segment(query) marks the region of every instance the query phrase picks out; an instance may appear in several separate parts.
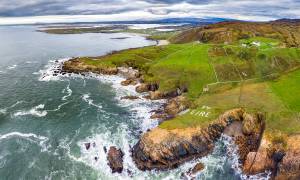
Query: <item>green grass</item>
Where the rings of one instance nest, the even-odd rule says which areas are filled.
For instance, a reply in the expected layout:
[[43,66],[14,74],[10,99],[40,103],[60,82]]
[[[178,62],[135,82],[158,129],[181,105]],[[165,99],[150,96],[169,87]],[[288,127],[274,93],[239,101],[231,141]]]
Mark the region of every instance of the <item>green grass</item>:
[[[195,111],[199,112],[203,111],[201,107],[206,106],[210,107],[210,110],[204,110],[205,111],[210,113],[208,117],[205,117],[189,113],[177,116],[177,117],[171,120],[163,122],[159,127],[167,129],[171,129],[191,127],[204,127],[215,120],[216,120],[219,115],[227,110],[240,107],[244,107],[247,112],[261,112],[266,113],[266,132],[275,132],[279,131],[289,135],[291,134],[295,134],[300,132],[300,127],[299,112],[294,111],[290,111],[285,105],[285,100],[282,100],[277,94],[273,92],[273,87],[266,82],[260,83],[254,83],[244,84],[241,91],[240,86],[220,92],[216,93],[210,93],[204,94],[195,101]],[[292,92],[295,94],[297,92]],[[192,110],[188,111],[191,112]]]
[[159,90],[164,92],[168,91],[172,91],[179,87],[183,86],[188,87],[188,91],[187,95],[192,99],[197,98],[201,93],[205,85],[216,81],[216,80],[213,74],[213,69],[209,63],[208,51],[211,45],[190,44],[184,44],[178,45],[172,44],[165,46],[152,46],[143,48],[127,50],[112,53],[109,55],[94,58],[84,57],[80,59],[83,62],[90,65],[105,67],[120,66],[130,66],[139,69],[144,75],[144,81],[151,83],[159,83]]
[[201,107],[198,108],[190,110],[184,114],[178,116],[171,120],[165,121],[163,123],[159,125],[160,128],[169,129],[181,129],[191,127],[195,127],[202,126],[200,127],[206,126],[219,116],[222,111],[221,111],[218,109],[208,109]]
[[160,84],[160,90],[165,91],[173,90],[174,86],[179,87],[184,86],[188,86],[188,96],[191,98],[197,98],[202,92],[204,86],[209,83],[216,82],[216,80],[213,74],[213,70],[209,63],[208,53],[207,52],[210,47],[209,45],[187,44],[183,49],[175,53],[170,55],[166,58],[156,63],[149,68],[149,73],[153,75],[149,80],[157,82]]
[[[192,110],[173,119],[164,122],[158,127],[169,129],[183,128],[199,126],[205,126],[217,118],[221,113],[233,108],[244,107],[247,111],[252,112],[258,111],[265,112],[267,116],[266,125],[268,132],[279,131],[288,134],[300,133],[300,119],[299,115],[300,107],[300,70],[291,71],[298,68],[300,64],[300,50],[296,48],[286,48],[274,47],[276,43],[271,39],[248,39],[248,41],[259,40],[265,43],[273,44],[272,47],[243,47],[240,45],[220,45],[191,43],[187,44],[172,44],[164,46],[153,46],[114,52],[105,56],[99,57],[84,57],[79,59],[86,64],[101,67],[108,67],[129,66],[139,69],[142,74],[145,81],[146,82],[159,84],[159,90],[164,92],[171,91],[183,86],[188,88],[188,92],[184,94],[193,105],[194,111]],[[212,107],[208,111],[210,112],[208,116],[200,116],[192,112],[203,112],[202,106]],[[209,92],[204,93],[202,89],[208,85]],[[242,86],[240,81],[242,76],[242,80],[252,80],[244,82]],[[223,83],[216,84],[217,79]],[[268,75],[274,75],[271,79]]]
[[240,40],[239,43],[240,44],[244,44],[250,46],[256,46],[252,44],[255,43],[259,43],[260,45],[260,47],[258,48],[265,49],[276,47],[278,47],[282,42],[280,40],[271,38],[261,37],[251,37],[253,38],[244,39]]
[[289,109],[296,112],[300,112],[300,70],[298,70],[293,72],[292,72],[281,77],[277,80],[273,82],[270,83],[273,93],[277,95],[284,103]]

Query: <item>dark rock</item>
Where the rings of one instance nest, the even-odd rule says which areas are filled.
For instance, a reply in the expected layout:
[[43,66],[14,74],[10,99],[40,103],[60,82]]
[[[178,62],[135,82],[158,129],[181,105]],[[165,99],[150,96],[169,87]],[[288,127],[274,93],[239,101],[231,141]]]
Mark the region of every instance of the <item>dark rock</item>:
[[281,162],[286,153],[284,151],[280,151],[278,152],[274,152],[272,156],[272,159],[276,162]]
[[137,96],[123,96],[125,97],[121,97],[121,100],[127,99],[128,100],[135,100],[140,98]]
[[137,85],[137,81],[133,79],[128,79],[121,82],[122,87],[123,86],[125,86],[134,85],[132,86]]
[[123,156],[124,156],[123,152],[119,149],[118,149],[114,146],[110,147],[110,148],[108,152],[107,158],[108,162],[108,164],[110,167],[112,171],[112,173],[118,172],[116,173],[122,173],[123,169]]
[[126,171],[129,177],[132,177],[133,176],[133,172],[131,170],[127,169]]
[[105,145],[103,148],[103,149],[105,153],[107,153],[107,149]]
[[84,146],[85,144],[86,150],[89,150],[90,149],[91,143],[85,143]]
[[203,170],[205,167],[203,163],[198,163],[186,173],[189,175],[194,175],[198,173],[198,172]]
[[158,90],[159,87],[158,84],[149,84],[144,83],[140,84],[140,85],[136,87],[136,91],[139,93],[147,92],[150,91],[154,91]]

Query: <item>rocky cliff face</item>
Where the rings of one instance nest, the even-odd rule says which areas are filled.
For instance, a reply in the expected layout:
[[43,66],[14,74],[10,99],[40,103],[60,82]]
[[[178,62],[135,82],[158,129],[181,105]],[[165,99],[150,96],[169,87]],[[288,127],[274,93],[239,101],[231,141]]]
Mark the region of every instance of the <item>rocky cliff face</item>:
[[287,149],[282,161],[279,165],[278,168],[276,179],[281,180],[289,179],[294,180],[299,180],[300,178],[300,135],[292,135],[294,136],[290,136],[287,141]]
[[168,130],[159,128],[156,128],[146,133],[142,136],[140,140],[133,148],[132,153],[133,159],[139,169],[143,170],[147,170],[156,169],[163,170],[177,167],[179,165],[194,158],[202,157],[206,155],[212,151],[214,146],[214,142],[220,137],[226,127],[235,121],[242,121],[243,119],[244,109],[236,109],[227,112],[220,116],[215,122],[207,127],[203,128],[199,127],[183,129]]

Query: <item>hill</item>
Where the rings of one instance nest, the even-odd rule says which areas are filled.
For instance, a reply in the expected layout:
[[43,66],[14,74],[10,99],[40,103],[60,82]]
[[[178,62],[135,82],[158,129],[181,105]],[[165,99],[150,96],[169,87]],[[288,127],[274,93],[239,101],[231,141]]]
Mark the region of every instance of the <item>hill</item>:
[[196,41],[207,43],[225,43],[232,44],[242,39],[246,39],[250,38],[259,37],[271,38],[281,40],[288,47],[300,47],[300,20],[281,19],[283,20],[279,20],[270,22],[252,22],[230,21],[217,23],[212,25],[208,25],[203,27],[193,28],[185,31],[173,37],[171,40],[174,43],[186,43]]

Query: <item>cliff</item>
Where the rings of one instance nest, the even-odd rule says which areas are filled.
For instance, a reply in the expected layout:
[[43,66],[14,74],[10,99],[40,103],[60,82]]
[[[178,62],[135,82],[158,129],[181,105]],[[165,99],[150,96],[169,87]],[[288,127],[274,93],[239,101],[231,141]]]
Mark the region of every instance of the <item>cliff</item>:
[[[251,134],[242,135],[245,137],[244,143],[248,140],[252,140],[252,144],[257,148],[257,145],[260,140],[261,133],[263,130],[263,117],[248,114],[242,109],[235,109],[226,112],[223,114],[215,121],[206,127],[199,127],[180,129],[169,130],[158,128],[156,128],[144,134],[138,143],[133,147],[132,154],[133,158],[139,169],[144,170],[150,170],[155,169],[162,170],[174,168],[183,163],[192,159],[202,157],[206,155],[212,151],[214,146],[214,142],[219,138],[226,128],[228,128],[232,123],[237,122],[250,121],[256,125],[257,129],[251,129]],[[248,126],[244,125],[243,131],[247,131]],[[250,148],[246,153],[250,152]]]

